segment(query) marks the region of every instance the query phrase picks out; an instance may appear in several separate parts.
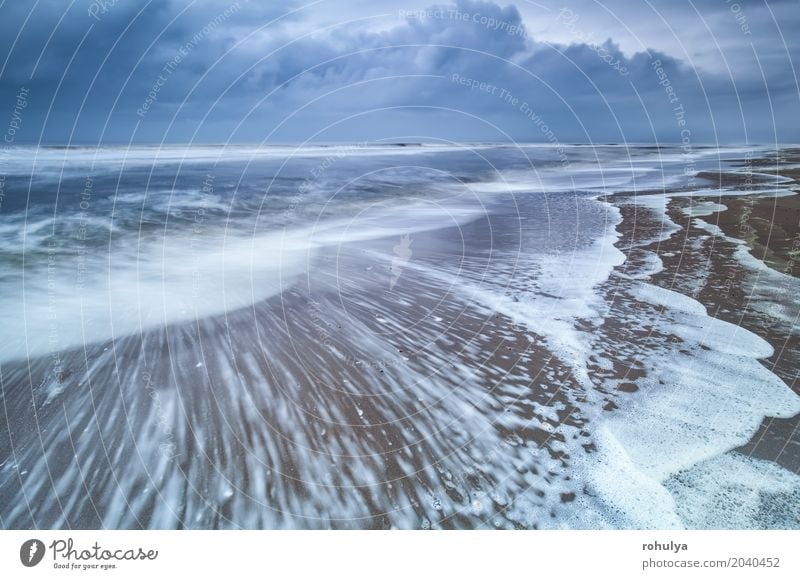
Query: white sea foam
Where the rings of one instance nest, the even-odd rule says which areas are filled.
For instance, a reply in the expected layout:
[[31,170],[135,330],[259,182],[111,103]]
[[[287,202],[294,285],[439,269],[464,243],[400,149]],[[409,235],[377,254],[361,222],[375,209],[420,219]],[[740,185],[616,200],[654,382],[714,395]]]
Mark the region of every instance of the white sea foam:
[[78,171],[85,172],[88,167],[97,171],[118,171],[124,168],[182,164],[200,164],[211,167],[216,163],[251,161],[256,162],[267,159],[309,158],[313,159],[338,158],[353,156],[413,155],[493,148],[493,144],[468,146],[431,144],[420,146],[351,145],[316,145],[305,146],[181,145],[114,147],[81,147],[59,148],[20,146],[10,147],[4,160],[7,173],[41,176],[45,174],[54,175]]
[[795,296],[800,295],[800,279],[774,269],[761,260],[753,256],[746,242],[726,235],[720,227],[699,218],[693,220],[694,226],[709,233],[710,235],[720,237],[735,245],[734,257],[750,274],[744,283],[749,296],[748,302],[750,307],[787,326],[790,332],[797,332],[800,319],[800,311],[793,305]]
[[619,200],[617,203],[621,205],[634,205],[638,208],[642,208],[650,212],[655,215],[659,222],[659,229],[651,237],[636,239],[636,246],[645,246],[667,240],[676,232],[682,229],[667,216],[667,208],[670,197],[664,194],[649,194],[647,195],[636,195]]
[[[634,299],[659,307],[659,313],[647,319],[643,311],[636,323],[645,323],[659,333],[680,338],[679,345],[643,350],[640,357],[648,376],[640,381],[641,392],[595,430],[598,453],[581,461],[594,495],[578,499],[583,510],[572,517],[570,525],[581,527],[680,528],[792,528],[798,526],[798,511],[786,507],[798,498],[800,478],[773,463],[747,458],[729,451],[748,442],[765,417],[791,417],[800,412],[800,399],[784,382],[758,362],[774,354],[770,344],[744,328],[710,317],[699,302],[670,290],[638,282],[631,288]],[[786,291],[800,291],[796,278],[776,272],[751,255],[743,241],[727,237],[718,226],[697,218],[728,209],[723,205],[707,201],[684,210],[684,214],[693,218],[693,226],[737,244],[735,256],[751,273],[751,294],[756,309],[782,303],[782,312],[770,312],[785,322],[796,324],[798,311],[784,311],[792,301]],[[627,202],[645,207],[670,225],[659,239],[647,239],[643,243],[665,240],[681,228],[666,217],[667,203],[671,197],[754,195],[792,195],[791,189],[713,190],[630,197]],[[643,270],[654,269],[645,263]]]
[[753,256],[746,244],[739,244],[734,253],[736,259],[754,273],[746,283],[746,287],[749,291],[750,301],[752,308],[765,314],[771,318],[785,324],[789,332],[796,333],[800,330],[800,310],[797,306],[797,297],[800,293],[800,280],[795,277],[771,268],[767,264]]
[[785,469],[774,463],[749,457],[737,452],[729,452],[720,456],[700,463],[667,479],[665,486],[675,498],[676,511],[686,527],[701,529],[797,529],[800,525],[800,476]]
[[[245,236],[222,229],[220,223],[203,223],[203,235],[174,234],[136,238],[131,236],[105,252],[94,251],[54,253],[46,265],[25,268],[24,274],[8,275],[0,284],[0,323],[14,340],[5,340],[0,347],[0,360],[42,355],[125,335],[157,326],[206,317],[239,309],[268,298],[290,287],[307,268],[313,268],[314,253],[321,248],[463,224],[483,214],[479,208],[457,205],[444,208],[433,205],[411,203],[400,209],[367,211],[350,219],[329,219],[316,224]],[[47,218],[28,230],[26,246],[46,244],[47,230],[55,220]],[[43,230],[43,237],[35,242],[37,230]],[[108,228],[108,221],[98,220]]]
[[149,241],[137,247],[135,242],[125,250],[118,249],[107,255],[92,254],[54,258],[50,266],[27,270],[23,278],[16,278],[3,284],[0,306],[0,323],[15,340],[5,340],[0,348],[0,360],[41,355],[132,333],[138,330],[179,321],[199,318],[242,307],[280,292],[306,265],[308,246],[277,233],[245,238],[232,238],[211,241],[171,235],[160,243]]
[[646,176],[657,173],[654,169],[623,167],[600,167],[585,165],[566,168],[560,166],[522,171],[505,171],[500,173],[495,180],[482,181],[468,184],[470,190],[477,193],[551,193],[586,192],[609,193],[620,190],[629,190],[637,178],[641,180]]
[[664,266],[662,260],[656,252],[639,250],[639,262],[636,267],[632,269],[629,273],[617,273],[617,275],[626,279],[646,279],[662,271]]
[[[680,337],[681,342],[672,348],[644,350],[641,360],[648,376],[640,381],[643,392],[624,405],[615,417],[605,420],[602,427],[596,464],[588,463],[588,476],[595,486],[602,505],[593,516],[608,519],[610,526],[670,528],[679,524],[678,508],[665,499],[662,485],[671,477],[704,461],[714,460],[730,450],[747,443],[765,416],[790,417],[800,412],[800,398],[757,360],[772,355],[772,347],[756,335],[742,328],[708,316],[700,303],[681,294],[652,285],[636,283],[633,292],[634,299],[660,307],[649,321],[659,332]],[[705,512],[707,526],[718,527],[724,523]],[[729,481],[738,481],[743,475],[737,471],[728,471]],[[618,493],[619,485],[627,485],[628,493]],[[701,495],[706,489],[693,489]]]
[[[589,496],[581,496],[578,500],[577,508],[568,521],[570,527],[588,529],[608,528],[657,529],[680,529],[684,526],[676,511],[675,501],[668,491],[660,482],[641,469],[630,455],[627,446],[603,424],[594,431],[598,451],[594,455],[577,460],[576,465],[582,472],[592,492]],[[653,434],[643,433],[644,438],[641,443],[645,446]]]
[[683,214],[690,217],[699,217],[708,216],[718,212],[727,210],[727,206],[708,201],[702,201],[704,202],[695,203],[682,209]]
[[413,264],[406,266],[421,269],[428,276],[437,278],[448,285],[459,288],[459,292],[471,303],[491,313],[498,312],[543,338],[548,349],[572,368],[574,377],[588,390],[592,388],[587,365],[591,351],[591,336],[576,327],[580,321],[600,321],[607,313],[607,304],[598,292],[598,286],[608,280],[614,268],[624,263],[625,255],[614,246],[619,236],[614,226],[620,222],[619,210],[604,203],[607,213],[606,233],[598,236],[592,244],[568,251],[525,256],[524,268],[531,273],[523,291],[511,294],[503,283],[498,286],[478,282],[447,272]]

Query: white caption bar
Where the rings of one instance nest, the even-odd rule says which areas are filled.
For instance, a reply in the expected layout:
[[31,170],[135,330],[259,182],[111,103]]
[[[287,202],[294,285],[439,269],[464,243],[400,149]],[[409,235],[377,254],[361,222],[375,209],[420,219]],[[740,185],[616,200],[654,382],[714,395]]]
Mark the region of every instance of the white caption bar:
[[463,577],[536,577],[548,572],[560,577],[598,576],[633,577],[800,577],[800,531],[681,531],[671,532],[631,531],[609,532],[573,531],[464,531],[460,532],[294,531],[30,531],[0,531],[0,577],[106,577],[110,578],[179,576],[226,577],[317,577],[334,578],[434,576]]

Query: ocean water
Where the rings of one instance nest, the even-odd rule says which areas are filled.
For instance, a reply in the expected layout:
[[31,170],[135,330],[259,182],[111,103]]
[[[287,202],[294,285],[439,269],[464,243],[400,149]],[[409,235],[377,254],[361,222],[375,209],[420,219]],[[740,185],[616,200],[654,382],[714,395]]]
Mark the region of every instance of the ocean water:
[[[742,174],[747,160],[775,154],[767,148],[697,148],[688,154],[675,146],[358,145],[299,147],[18,148],[7,151],[0,209],[0,377],[4,428],[0,429],[0,525],[7,528],[558,528],[800,528],[800,475],[738,453],[765,417],[790,417],[800,412],[800,398],[760,361],[774,354],[770,345],[746,329],[713,318],[692,297],[647,283],[663,264],[653,251],[631,268],[629,249],[620,245],[622,213],[606,194],[638,192],[626,201],[658,223],[649,242],[683,233],[665,212],[671,194],[720,197],[690,209],[701,225],[724,206],[724,195],[792,195],[792,182],[756,172],[747,185],[711,190],[695,171]],[[738,259],[762,282],[753,306],[779,317],[783,332],[794,333],[798,311],[792,297],[763,289],[777,274],[743,250]],[[732,516],[728,504],[747,505]]]

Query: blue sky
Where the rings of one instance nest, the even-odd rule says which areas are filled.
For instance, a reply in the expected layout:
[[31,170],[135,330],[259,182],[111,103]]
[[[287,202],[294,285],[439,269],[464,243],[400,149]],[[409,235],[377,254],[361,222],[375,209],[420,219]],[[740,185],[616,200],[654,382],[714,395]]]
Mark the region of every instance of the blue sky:
[[454,3],[321,0],[313,3],[199,0],[194,2],[113,0],[31,0],[0,3],[0,113],[14,125],[13,142],[81,143],[176,142],[273,142],[399,140],[590,142],[800,142],[800,93],[796,64],[800,56],[800,11],[797,0],[694,0],[491,2],[458,0]]

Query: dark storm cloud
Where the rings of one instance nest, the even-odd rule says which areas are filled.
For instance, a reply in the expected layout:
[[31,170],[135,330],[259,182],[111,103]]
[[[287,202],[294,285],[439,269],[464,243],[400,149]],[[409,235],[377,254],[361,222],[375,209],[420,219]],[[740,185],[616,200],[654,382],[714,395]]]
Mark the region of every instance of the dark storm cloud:
[[0,70],[0,89],[7,103],[21,86],[29,87],[31,95],[25,121],[25,139],[38,141],[45,117],[49,116],[43,135],[44,140],[63,141],[68,139],[97,140],[103,131],[114,140],[127,140],[137,119],[135,113],[165,65],[179,56],[182,62],[173,71],[164,88],[164,103],[181,101],[186,89],[205,73],[207,65],[254,28],[253,22],[264,24],[290,10],[289,3],[270,8],[244,0],[219,2],[198,1],[193,3],[154,1],[144,3],[127,0],[82,0],[67,4],[58,0],[41,0],[34,4],[25,3],[3,4],[0,28],[3,54],[7,56],[5,67]]
[[[692,141],[798,140],[798,91],[793,64],[799,53],[795,37],[800,17],[788,2],[739,2],[736,12],[726,0],[639,4],[606,1],[606,7],[627,26],[596,26],[595,3],[557,4],[535,15],[524,2],[518,6],[460,0],[454,4],[430,6],[375,2],[366,10],[342,1],[267,7],[255,2],[136,3],[120,0],[92,18],[92,2],[75,2],[66,9],[61,1],[41,0],[33,11],[19,3],[1,5],[0,35],[6,62],[0,80],[4,106],[11,107],[20,86],[31,90],[20,136],[28,140],[67,141],[169,141],[354,140],[415,135],[464,140],[503,140],[507,135],[520,140],[601,141],[680,140],[688,129]],[[656,30],[665,20],[687,36],[676,51]],[[614,37],[624,38],[630,28],[637,31],[642,47],[623,51]],[[559,36],[557,41],[535,38],[530,31],[545,23]],[[703,21],[685,15],[696,8]]]

